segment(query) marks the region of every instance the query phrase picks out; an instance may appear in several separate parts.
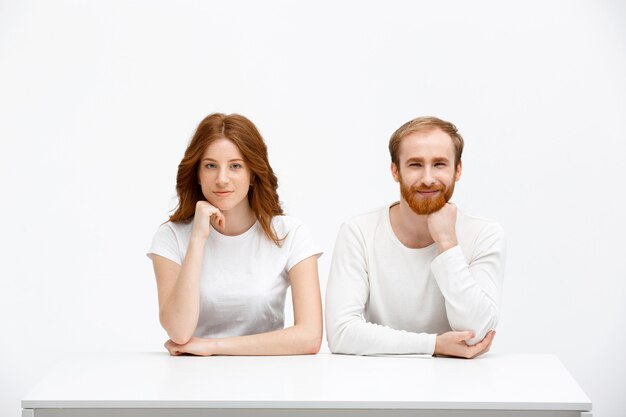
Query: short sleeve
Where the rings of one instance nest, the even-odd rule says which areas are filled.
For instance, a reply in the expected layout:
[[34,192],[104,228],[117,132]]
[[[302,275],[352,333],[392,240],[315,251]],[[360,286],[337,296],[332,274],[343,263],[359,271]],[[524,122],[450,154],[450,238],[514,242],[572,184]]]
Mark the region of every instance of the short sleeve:
[[166,258],[182,266],[182,259],[176,234],[171,224],[169,222],[162,225],[157,231],[154,236],[149,250],[146,255],[152,260],[152,253]]
[[314,242],[313,237],[308,227],[304,224],[300,223],[290,231],[285,240],[285,244],[288,245],[289,253],[287,263],[287,269],[288,271],[302,260],[312,256],[320,256],[324,253],[319,246]]

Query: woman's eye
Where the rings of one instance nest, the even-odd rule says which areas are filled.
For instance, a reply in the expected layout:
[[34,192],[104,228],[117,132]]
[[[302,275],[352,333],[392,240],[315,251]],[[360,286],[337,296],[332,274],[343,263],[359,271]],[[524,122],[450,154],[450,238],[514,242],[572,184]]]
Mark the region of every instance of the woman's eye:
[[231,167],[231,168],[236,169],[238,169],[242,167],[242,165],[237,163],[236,164],[232,164]]
[[216,165],[214,164],[208,163],[210,164],[206,164],[206,168],[207,168],[211,169],[216,167]]

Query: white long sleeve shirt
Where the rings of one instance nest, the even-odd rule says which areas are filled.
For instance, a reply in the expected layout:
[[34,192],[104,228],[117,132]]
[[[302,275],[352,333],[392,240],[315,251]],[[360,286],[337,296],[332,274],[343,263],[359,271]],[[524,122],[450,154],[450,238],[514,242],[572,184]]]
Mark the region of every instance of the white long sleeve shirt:
[[502,228],[496,223],[457,212],[456,230],[458,245],[438,255],[436,243],[424,248],[416,249],[407,248],[399,240],[391,227],[389,209],[393,204],[359,216],[343,224],[336,241],[326,293],[326,328],[329,347],[332,352],[363,355],[388,354],[433,354],[437,335],[452,330],[460,331],[473,330],[476,335],[469,343],[474,344],[482,340],[488,331],[494,329],[497,323],[503,280],[505,257],[505,244]]

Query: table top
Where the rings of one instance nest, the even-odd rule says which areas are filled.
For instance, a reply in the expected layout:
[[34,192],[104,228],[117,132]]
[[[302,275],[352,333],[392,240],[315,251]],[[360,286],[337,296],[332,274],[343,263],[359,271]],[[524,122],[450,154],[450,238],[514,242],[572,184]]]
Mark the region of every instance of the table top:
[[327,354],[302,356],[244,357],[217,356],[213,357],[170,356],[166,353],[82,353],[69,356],[52,369],[21,402],[24,408],[360,408],[540,410],[591,410],[591,402],[555,355],[515,355],[489,354],[470,360],[423,356],[405,357],[369,357]]

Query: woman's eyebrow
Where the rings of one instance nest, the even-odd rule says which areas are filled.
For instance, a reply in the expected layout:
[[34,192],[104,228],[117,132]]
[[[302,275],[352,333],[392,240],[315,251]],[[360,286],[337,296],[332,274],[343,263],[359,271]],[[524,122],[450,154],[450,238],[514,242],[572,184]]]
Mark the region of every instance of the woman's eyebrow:
[[[239,161],[243,162],[245,161],[241,158],[235,158],[227,161],[228,162],[232,162]],[[202,161],[205,161],[216,162],[218,161],[212,158],[203,158]]]

